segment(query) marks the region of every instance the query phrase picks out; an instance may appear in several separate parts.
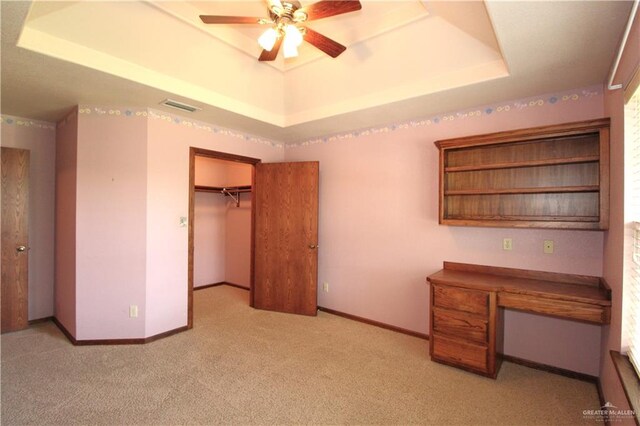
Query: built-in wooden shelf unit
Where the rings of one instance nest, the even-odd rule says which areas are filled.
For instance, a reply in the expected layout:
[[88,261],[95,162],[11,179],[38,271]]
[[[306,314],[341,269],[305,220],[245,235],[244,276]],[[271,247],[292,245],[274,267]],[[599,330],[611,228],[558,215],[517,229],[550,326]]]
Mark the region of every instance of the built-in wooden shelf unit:
[[436,141],[440,154],[439,223],[446,225],[603,230],[608,228],[609,208],[609,118]]

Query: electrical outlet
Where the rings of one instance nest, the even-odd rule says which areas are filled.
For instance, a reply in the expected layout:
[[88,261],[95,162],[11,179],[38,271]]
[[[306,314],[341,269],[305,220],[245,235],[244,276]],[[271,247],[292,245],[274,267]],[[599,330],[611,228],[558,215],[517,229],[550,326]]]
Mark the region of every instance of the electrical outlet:
[[329,292],[329,284],[328,282],[324,282],[323,285],[323,291],[325,292]]
[[543,247],[543,252],[546,254],[553,254],[554,252],[554,241],[552,240],[544,240]]
[[503,241],[503,250],[507,250],[508,251],[512,250],[512,239],[510,238],[504,238]]
[[130,319],[131,318],[137,318],[138,316],[138,306],[136,305],[130,305],[129,312]]

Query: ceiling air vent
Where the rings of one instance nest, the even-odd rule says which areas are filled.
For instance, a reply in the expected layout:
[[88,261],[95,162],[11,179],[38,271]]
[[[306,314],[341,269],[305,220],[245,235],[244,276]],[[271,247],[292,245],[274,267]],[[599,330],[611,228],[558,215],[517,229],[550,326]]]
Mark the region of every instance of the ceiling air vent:
[[159,104],[189,112],[194,112],[202,109],[197,107],[190,105],[177,101],[170,99],[166,99]]

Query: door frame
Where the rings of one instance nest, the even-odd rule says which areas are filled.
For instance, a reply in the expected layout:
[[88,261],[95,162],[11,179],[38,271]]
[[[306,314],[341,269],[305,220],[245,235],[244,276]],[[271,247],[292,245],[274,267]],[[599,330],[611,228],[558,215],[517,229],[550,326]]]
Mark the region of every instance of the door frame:
[[194,220],[195,198],[195,156],[212,158],[220,160],[249,164],[252,166],[251,179],[252,192],[251,193],[251,229],[250,233],[251,237],[250,260],[250,306],[254,307],[254,302],[253,298],[254,292],[255,243],[255,221],[256,221],[254,200],[255,176],[255,165],[261,162],[261,159],[232,154],[200,148],[194,147],[190,147],[189,152],[189,200],[188,223],[188,316],[187,329],[193,328],[193,288],[194,280]]

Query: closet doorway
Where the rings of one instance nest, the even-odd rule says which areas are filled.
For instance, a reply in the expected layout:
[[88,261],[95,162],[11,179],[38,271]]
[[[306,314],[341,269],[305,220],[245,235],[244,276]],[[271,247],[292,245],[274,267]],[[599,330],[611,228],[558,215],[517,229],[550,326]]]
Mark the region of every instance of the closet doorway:
[[[319,162],[263,163],[258,159],[191,147],[190,152],[189,196],[188,289],[188,328],[193,328],[193,294],[195,273],[194,228],[196,193],[211,191],[217,197],[230,197],[237,207],[242,206],[242,195],[250,203],[249,268],[249,305],[254,308],[280,312],[315,316],[317,312],[318,228]],[[251,179],[250,189],[245,185],[248,174],[244,174],[246,180],[223,180],[220,184],[214,181],[198,181],[197,161],[216,161],[237,166],[250,167]],[[234,172],[229,172],[226,176],[234,176]]]
[[255,171],[254,165],[261,161],[257,159],[191,147],[190,158],[189,269],[188,310],[188,328],[193,326],[193,289],[225,284],[243,288],[251,292],[253,288],[253,191]]

